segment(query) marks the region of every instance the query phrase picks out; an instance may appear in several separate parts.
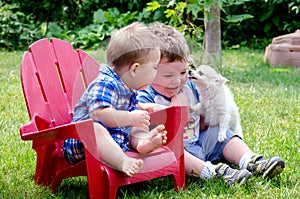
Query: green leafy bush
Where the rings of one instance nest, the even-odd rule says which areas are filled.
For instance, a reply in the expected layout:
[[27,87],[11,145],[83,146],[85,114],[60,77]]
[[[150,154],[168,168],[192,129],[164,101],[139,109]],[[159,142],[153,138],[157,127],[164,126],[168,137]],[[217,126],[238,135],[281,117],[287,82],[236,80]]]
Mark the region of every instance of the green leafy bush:
[[73,37],[72,44],[76,47],[84,49],[95,47],[101,42],[108,38],[113,30],[118,29],[131,23],[136,20],[138,12],[132,12],[120,13],[117,8],[109,8],[106,12],[101,9],[97,10],[93,15],[93,23],[83,28],[76,31],[76,35]]
[[295,32],[300,26],[299,18],[300,6],[300,0],[291,1],[287,0],[189,0],[165,0],[149,1],[137,0],[133,1],[127,0],[85,0],[63,1],[54,1],[42,0],[38,2],[31,0],[0,0],[0,49],[12,50],[28,48],[28,45],[42,37],[55,37],[69,41],[77,48],[90,49],[95,47],[100,44],[108,38],[113,30],[129,24],[133,21],[141,21],[147,24],[158,21],[174,26],[180,31],[184,33],[193,45],[203,43],[204,25],[203,20],[211,18],[210,14],[207,9],[208,6],[215,3],[222,7],[221,21],[222,39],[223,48],[233,48],[248,47],[258,49],[264,49],[271,41],[273,37],[288,33]]
[[300,0],[294,0],[291,4],[289,0],[251,0],[253,1],[248,1],[243,4],[226,7],[224,7],[227,13],[233,13],[237,14],[244,13],[248,13],[254,16],[253,18],[246,20],[242,22],[234,23],[222,23],[222,36],[224,41],[226,41],[225,46],[230,47],[239,46],[250,47],[256,49],[264,49],[271,41],[274,37],[289,33],[294,32],[300,27],[299,16]]
[[17,4],[3,4],[0,0],[0,49],[5,49],[9,50],[22,49],[30,44],[37,39],[41,37],[39,27],[33,24],[31,19],[31,15],[26,15],[22,12],[20,10]]

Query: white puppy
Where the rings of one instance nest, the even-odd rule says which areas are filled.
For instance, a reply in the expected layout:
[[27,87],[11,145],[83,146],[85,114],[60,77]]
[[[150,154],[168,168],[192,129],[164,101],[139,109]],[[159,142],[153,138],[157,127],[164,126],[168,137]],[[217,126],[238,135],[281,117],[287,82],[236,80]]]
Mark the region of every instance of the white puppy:
[[205,65],[200,65],[196,71],[190,71],[189,73],[191,81],[195,82],[200,95],[200,103],[191,108],[198,109],[200,114],[205,117],[205,123],[211,127],[219,125],[219,130],[218,141],[223,142],[226,138],[226,131],[229,129],[236,133],[243,139],[243,136],[238,109],[231,92],[225,84],[228,80],[224,77],[216,72],[212,67]]

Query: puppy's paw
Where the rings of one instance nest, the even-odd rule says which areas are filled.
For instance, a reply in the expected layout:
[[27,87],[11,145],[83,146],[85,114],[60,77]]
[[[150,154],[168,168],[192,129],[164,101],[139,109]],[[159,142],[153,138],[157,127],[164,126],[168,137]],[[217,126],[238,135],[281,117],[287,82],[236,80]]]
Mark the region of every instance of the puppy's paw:
[[219,134],[218,139],[219,142],[221,142],[225,141],[227,137],[226,134]]
[[189,105],[189,108],[190,112],[200,115],[201,113],[202,115],[201,110],[201,103],[200,102],[194,105]]

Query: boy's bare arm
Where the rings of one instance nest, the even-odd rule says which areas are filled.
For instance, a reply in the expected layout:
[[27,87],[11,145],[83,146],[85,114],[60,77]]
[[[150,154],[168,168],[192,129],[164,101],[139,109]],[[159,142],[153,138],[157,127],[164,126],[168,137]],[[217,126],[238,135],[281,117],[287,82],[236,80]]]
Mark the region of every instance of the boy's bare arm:
[[130,112],[128,111],[117,110],[113,108],[108,107],[108,108],[97,109],[90,114],[90,117],[94,120],[99,120],[106,126],[111,128],[115,127],[132,126],[139,127],[148,130],[148,126],[150,125],[150,117],[147,111],[141,110],[135,110]]
[[162,104],[152,103],[138,103],[138,108],[141,110],[145,110],[149,112],[149,113],[157,111],[168,108],[168,106],[160,105]]

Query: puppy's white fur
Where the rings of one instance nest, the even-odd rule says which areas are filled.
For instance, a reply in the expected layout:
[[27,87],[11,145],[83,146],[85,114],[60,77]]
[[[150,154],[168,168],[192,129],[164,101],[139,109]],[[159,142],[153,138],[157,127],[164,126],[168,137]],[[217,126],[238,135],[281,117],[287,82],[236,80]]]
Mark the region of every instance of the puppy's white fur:
[[224,77],[216,72],[212,67],[205,65],[200,65],[196,71],[190,71],[191,80],[195,82],[200,95],[200,103],[191,108],[195,110],[199,110],[199,114],[205,117],[205,123],[211,127],[218,125],[219,129],[218,141],[223,142],[226,138],[226,131],[229,129],[238,134],[242,139],[243,136],[238,109],[233,96],[229,88],[225,84],[228,80]]

